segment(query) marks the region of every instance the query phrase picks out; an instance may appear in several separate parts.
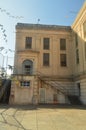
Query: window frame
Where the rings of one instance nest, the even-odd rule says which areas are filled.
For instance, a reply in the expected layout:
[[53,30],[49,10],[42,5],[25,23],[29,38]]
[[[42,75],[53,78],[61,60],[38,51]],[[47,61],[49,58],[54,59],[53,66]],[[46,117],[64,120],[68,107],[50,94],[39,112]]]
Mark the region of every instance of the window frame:
[[43,38],[43,49],[45,50],[49,50],[50,48],[50,38]]
[[43,53],[43,66],[47,66],[46,67],[50,66],[50,54],[48,53]]
[[76,64],[79,64],[80,61],[79,56],[79,49],[76,49]]
[[31,84],[31,83],[30,79],[29,81],[20,81],[20,86],[22,87],[29,88]]
[[78,35],[79,34],[75,33],[75,42],[77,48],[78,46]]
[[64,38],[60,38],[60,49],[61,51],[65,51],[66,49],[66,39]]
[[32,37],[26,37],[25,42],[25,49],[32,49]]
[[[60,65],[61,67],[67,67],[67,55],[66,54],[60,54]],[[62,56],[63,56],[63,57]],[[65,56],[65,57],[64,56]],[[64,58],[63,58],[64,57]]]

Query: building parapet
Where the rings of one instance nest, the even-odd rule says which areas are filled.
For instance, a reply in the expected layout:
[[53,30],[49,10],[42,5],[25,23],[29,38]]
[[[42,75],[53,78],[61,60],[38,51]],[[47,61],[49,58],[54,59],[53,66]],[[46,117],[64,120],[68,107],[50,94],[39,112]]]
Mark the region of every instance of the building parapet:
[[51,25],[37,24],[33,24],[27,23],[29,24],[25,23],[17,23],[16,28],[17,29],[28,29],[41,30],[55,30],[53,31],[58,30],[71,31],[72,31],[71,28],[71,26],[67,26],[55,25]]

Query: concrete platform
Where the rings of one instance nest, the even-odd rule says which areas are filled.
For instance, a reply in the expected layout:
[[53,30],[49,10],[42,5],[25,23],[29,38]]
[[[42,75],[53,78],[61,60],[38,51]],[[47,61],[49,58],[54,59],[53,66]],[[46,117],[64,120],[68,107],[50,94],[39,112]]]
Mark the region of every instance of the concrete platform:
[[79,106],[61,105],[40,105],[36,106],[28,105],[16,106],[0,105],[0,130],[86,130],[86,106]]

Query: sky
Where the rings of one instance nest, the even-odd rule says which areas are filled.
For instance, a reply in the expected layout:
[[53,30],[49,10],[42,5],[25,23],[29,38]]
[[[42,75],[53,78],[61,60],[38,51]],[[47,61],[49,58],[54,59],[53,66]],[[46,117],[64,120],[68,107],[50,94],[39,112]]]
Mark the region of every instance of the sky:
[[[71,26],[78,13],[82,6],[85,1],[86,0],[0,0],[0,25],[2,25],[4,26],[0,26],[0,47],[4,47],[5,49],[1,51],[0,52],[2,55],[0,53],[0,65],[3,65],[3,58],[4,60],[4,66],[6,66],[8,64],[13,65],[13,63],[14,51],[12,51],[12,52],[8,49],[15,50],[15,31],[16,33],[15,27],[17,23],[31,23],[35,24],[40,23],[38,24],[56,25],[60,25]],[[8,51],[6,54],[6,50]],[[40,19],[40,21],[37,20]]]

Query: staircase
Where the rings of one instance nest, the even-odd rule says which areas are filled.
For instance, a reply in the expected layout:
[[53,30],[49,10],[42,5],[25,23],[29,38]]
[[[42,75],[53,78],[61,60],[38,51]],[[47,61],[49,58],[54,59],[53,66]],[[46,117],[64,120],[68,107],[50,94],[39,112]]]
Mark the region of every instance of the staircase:
[[48,85],[54,88],[66,96],[70,103],[70,104],[77,105],[82,105],[82,101],[81,103],[79,96],[76,96],[76,93],[74,96],[74,93],[72,93],[68,92],[68,89],[67,89],[61,84],[56,80],[51,80],[53,79],[49,80],[51,79],[46,80],[46,78],[44,78],[44,74],[43,76],[40,72],[38,76],[38,77],[43,83]]

